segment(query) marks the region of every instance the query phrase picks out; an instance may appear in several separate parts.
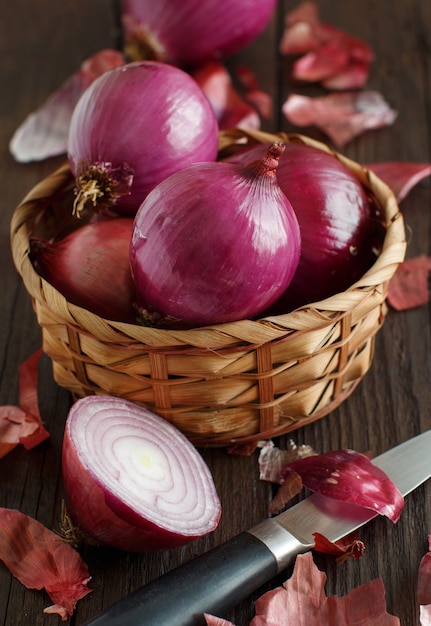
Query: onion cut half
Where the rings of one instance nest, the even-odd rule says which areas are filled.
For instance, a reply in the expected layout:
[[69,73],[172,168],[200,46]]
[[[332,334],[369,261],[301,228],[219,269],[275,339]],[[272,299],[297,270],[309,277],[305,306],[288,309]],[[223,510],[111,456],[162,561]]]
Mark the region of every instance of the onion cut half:
[[200,454],[184,435],[164,419],[145,408],[130,401],[112,396],[87,396],[76,401],[69,412],[66,424],[62,456],[64,480],[70,517],[83,535],[101,545],[106,545],[127,551],[140,552],[174,548],[211,532],[217,527],[221,514],[221,506],[210,471]]

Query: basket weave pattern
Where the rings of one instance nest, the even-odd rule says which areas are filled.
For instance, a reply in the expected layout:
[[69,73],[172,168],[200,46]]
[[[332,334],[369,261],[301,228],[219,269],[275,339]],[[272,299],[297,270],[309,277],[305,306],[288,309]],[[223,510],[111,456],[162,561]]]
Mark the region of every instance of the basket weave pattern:
[[[288,314],[188,330],[164,330],[106,320],[70,303],[35,271],[29,257],[29,237],[34,234],[48,238],[76,227],[76,218],[72,217],[73,181],[69,168],[65,165],[34,187],[16,209],[11,222],[11,239],[14,262],[31,297],[43,339],[43,349],[52,360],[55,381],[78,397],[91,394],[114,394],[144,404],[173,423],[197,446],[219,446],[267,438],[286,433],[326,415],[351,394],[370,367],[373,357],[375,336],[384,321],[387,311],[385,300],[388,282],[404,257],[406,245],[403,219],[392,192],[372,172],[334,152],[374,195],[381,206],[386,225],[386,233],[382,249],[375,263],[366,274],[346,291]],[[277,139],[303,142],[328,151],[326,146],[302,136],[234,130],[220,133],[220,159],[245,145]]]

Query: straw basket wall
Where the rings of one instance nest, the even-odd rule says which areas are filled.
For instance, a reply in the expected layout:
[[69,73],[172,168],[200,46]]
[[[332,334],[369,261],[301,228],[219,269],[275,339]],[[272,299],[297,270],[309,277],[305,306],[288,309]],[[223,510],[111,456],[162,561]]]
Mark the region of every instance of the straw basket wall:
[[[92,394],[114,394],[144,404],[173,423],[197,446],[222,446],[237,442],[248,442],[283,434],[325,416],[351,394],[369,368],[373,357],[375,336],[383,323],[387,310],[385,301],[388,282],[404,257],[406,244],[403,219],[392,192],[370,171],[336,153],[375,197],[381,206],[386,232],[381,252],[370,270],[346,291],[288,314],[188,330],[164,330],[105,320],[68,302],[62,295],[36,273],[29,258],[29,235],[35,235],[47,238],[68,232],[77,225],[72,210],[74,180],[66,164],[30,191],[15,211],[11,225],[11,240],[14,262],[30,295],[42,334],[44,351],[52,359],[54,378],[59,385],[68,389],[76,397]],[[300,141],[330,152],[325,145],[299,135],[248,133],[234,129],[220,134],[220,159],[247,145],[276,140]]]

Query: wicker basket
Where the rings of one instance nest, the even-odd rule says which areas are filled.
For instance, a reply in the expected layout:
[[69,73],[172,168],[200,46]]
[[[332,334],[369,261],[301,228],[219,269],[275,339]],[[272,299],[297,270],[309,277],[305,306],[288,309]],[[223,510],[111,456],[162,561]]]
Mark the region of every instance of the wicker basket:
[[[374,174],[342,156],[335,153],[374,195],[382,208],[386,229],[382,250],[372,268],[347,291],[284,315],[188,330],[162,330],[106,320],[72,304],[36,273],[29,258],[29,235],[34,234],[46,237],[68,232],[77,224],[72,216],[73,180],[67,164],[34,187],[14,212],[11,227],[11,239],[14,262],[32,299],[36,315],[42,330],[44,352],[52,359],[54,378],[59,385],[68,389],[76,397],[92,394],[114,394],[144,404],[173,423],[197,446],[220,446],[269,438],[286,433],[325,416],[351,394],[369,368],[373,357],[375,336],[385,319],[387,283],[404,257],[406,244],[403,219],[393,194]],[[220,133],[220,159],[245,146],[281,138],[285,141],[299,141],[329,151],[325,145],[302,136],[233,130]]]

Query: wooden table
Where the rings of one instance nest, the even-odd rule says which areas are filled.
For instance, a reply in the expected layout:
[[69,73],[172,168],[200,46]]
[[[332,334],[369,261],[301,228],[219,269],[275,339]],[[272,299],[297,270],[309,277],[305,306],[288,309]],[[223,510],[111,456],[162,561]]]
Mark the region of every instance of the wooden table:
[[[0,406],[18,403],[18,366],[41,346],[41,336],[29,297],[12,263],[9,240],[9,224],[14,209],[29,189],[64,161],[64,157],[22,165],[13,160],[7,145],[17,126],[59,86],[88,56],[105,47],[116,47],[119,38],[117,15],[113,1],[93,0],[82,2],[44,0],[36,3],[18,0],[3,4],[0,24],[1,132],[0,293]],[[391,127],[365,133],[346,146],[344,154],[362,163],[389,160],[431,162],[431,5],[428,0],[352,0],[348,3],[337,0],[320,0],[321,18],[369,42],[376,54],[367,86],[381,92],[399,116]],[[351,397],[330,415],[292,434],[297,443],[308,443],[321,452],[346,447],[377,453],[431,427],[431,305],[404,312],[391,311],[377,338],[373,365]],[[172,552],[138,555],[106,549],[84,548],[82,553],[91,571],[93,592],[80,602],[69,623],[79,625],[115,601],[169,569],[267,518],[271,487],[258,479],[257,456],[229,456],[223,448],[202,451],[213,473],[223,506],[223,517],[215,534]],[[360,532],[367,549],[361,560],[349,559],[344,565],[337,565],[332,557],[315,554],[315,562],[328,575],[326,594],[344,595],[354,587],[380,576],[385,583],[388,611],[399,617],[403,626],[418,624],[418,609],[415,597],[418,564],[427,547],[427,537],[431,530],[431,485],[430,481],[408,497],[400,522],[395,525],[385,518],[378,518]],[[15,508],[39,520],[49,528],[58,529],[63,490],[60,468],[62,433],[71,398],[53,382],[49,359],[42,357],[39,374],[40,409],[51,439],[27,453],[21,445],[0,461],[0,506]],[[289,91],[294,89],[289,80],[289,60],[277,54],[283,17],[295,4],[281,1],[276,19],[253,45],[231,59],[232,66],[246,64],[256,72],[262,88],[274,97],[274,120],[263,123],[266,130],[298,130],[321,140],[328,141],[316,128],[294,129],[279,112]],[[4,626],[54,624],[58,618],[41,613],[50,600],[44,592],[27,590],[0,565],[0,621]],[[407,255],[431,254],[431,185],[428,179],[416,187],[401,205],[411,235]],[[253,598],[241,604],[228,617],[238,626],[246,626],[253,615]],[[276,442],[286,446],[287,436]]]

